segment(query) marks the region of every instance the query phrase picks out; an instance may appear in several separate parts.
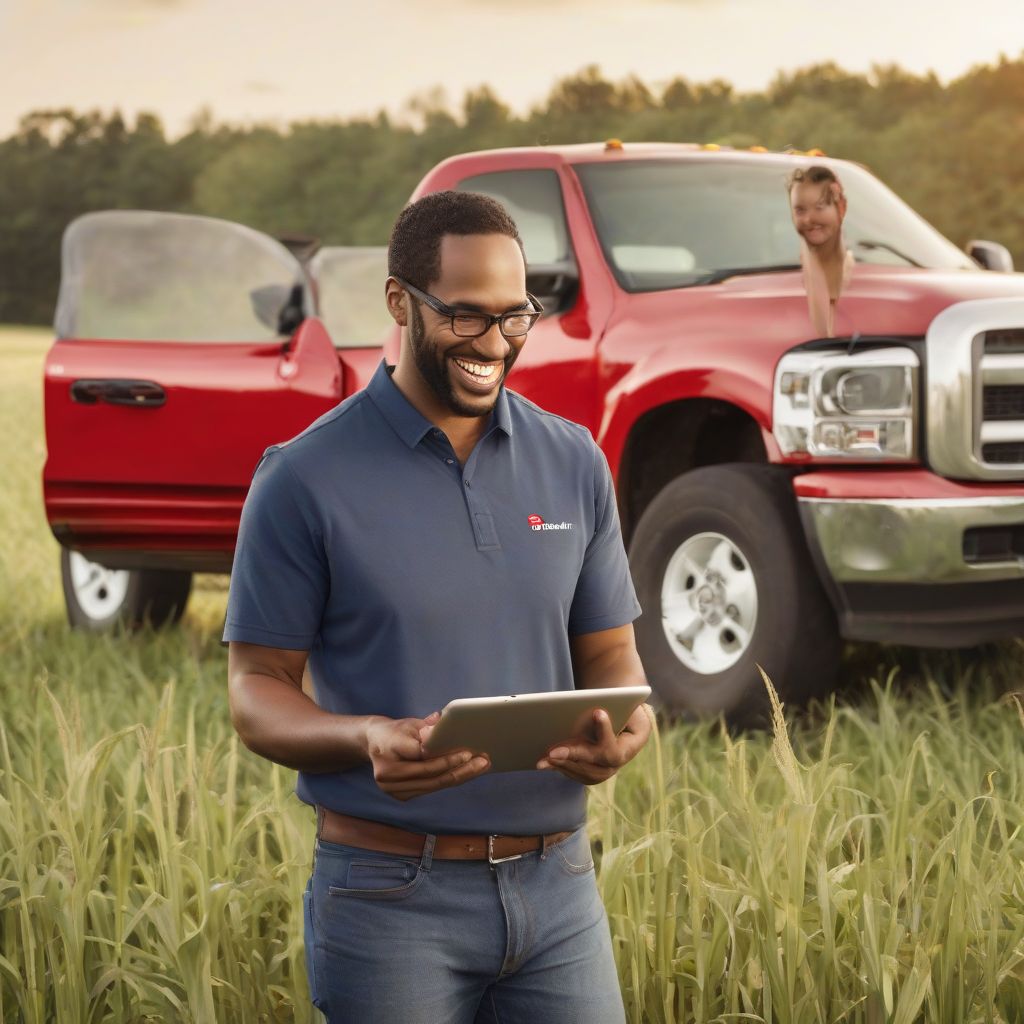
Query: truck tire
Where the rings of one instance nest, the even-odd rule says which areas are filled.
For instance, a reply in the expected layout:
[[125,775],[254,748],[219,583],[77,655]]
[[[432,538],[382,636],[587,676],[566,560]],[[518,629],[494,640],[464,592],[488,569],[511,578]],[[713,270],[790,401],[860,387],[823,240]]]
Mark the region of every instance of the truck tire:
[[148,624],[157,628],[178,622],[184,612],[191,586],[191,572],[163,570],[113,570],[89,560],[79,552],[61,548],[61,575],[68,620],[72,627],[98,632],[112,629],[119,625],[132,629]]
[[766,724],[770,705],[758,665],[764,668],[783,701],[798,703],[833,688],[838,668],[840,644],[835,617],[808,553],[788,475],[777,467],[751,464],[728,464],[695,469],[673,480],[652,500],[639,521],[630,548],[630,565],[643,613],[636,625],[638,649],[655,695],[666,711],[700,719],[723,714],[730,724],[742,727]]

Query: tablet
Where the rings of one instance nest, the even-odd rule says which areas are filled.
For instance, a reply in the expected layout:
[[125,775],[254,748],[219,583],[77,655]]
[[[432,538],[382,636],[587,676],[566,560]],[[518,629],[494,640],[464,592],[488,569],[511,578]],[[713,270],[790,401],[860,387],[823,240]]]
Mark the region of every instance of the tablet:
[[573,738],[592,734],[594,709],[603,708],[610,716],[613,730],[617,733],[623,728],[633,710],[652,693],[648,686],[586,689],[452,700],[444,709],[440,719],[424,746],[427,756],[434,756],[456,749],[464,748],[490,756],[491,771],[502,772],[535,769],[538,761],[555,745]]

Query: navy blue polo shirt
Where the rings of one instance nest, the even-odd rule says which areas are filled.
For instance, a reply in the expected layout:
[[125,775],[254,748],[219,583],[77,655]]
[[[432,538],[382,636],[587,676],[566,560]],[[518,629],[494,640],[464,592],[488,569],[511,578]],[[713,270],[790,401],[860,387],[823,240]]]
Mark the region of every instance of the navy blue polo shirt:
[[[607,463],[587,430],[502,389],[485,431],[463,468],[445,435],[415,410],[395,386],[383,362],[366,388],[345,400],[288,443],[268,449],[256,472],[242,513],[230,589],[224,640],[308,651],[317,704],[336,714],[423,717],[455,698],[573,689],[569,637],[627,624],[640,613],[628,570]],[[572,829],[585,820],[585,787],[553,772],[490,773],[460,786],[400,803],[377,788],[369,764],[331,773],[300,773],[296,793],[307,803],[421,832],[532,834]]]

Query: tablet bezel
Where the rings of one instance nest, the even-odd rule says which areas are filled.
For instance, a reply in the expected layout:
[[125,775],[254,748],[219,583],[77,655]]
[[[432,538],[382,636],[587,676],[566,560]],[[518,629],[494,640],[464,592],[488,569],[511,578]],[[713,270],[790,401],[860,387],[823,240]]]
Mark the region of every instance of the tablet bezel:
[[531,693],[488,697],[455,699],[447,705],[424,746],[425,756],[431,757],[459,749],[468,749],[475,753],[486,753],[491,760],[491,772],[534,770],[538,761],[555,745],[581,736],[580,725],[592,723],[593,711],[601,707],[609,713],[614,733],[621,731],[633,710],[649,698],[651,691],[648,685]]

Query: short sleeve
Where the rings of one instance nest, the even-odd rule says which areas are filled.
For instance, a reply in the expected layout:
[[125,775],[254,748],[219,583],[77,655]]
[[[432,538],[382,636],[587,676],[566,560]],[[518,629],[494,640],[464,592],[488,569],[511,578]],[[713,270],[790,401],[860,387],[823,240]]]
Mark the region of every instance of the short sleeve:
[[594,459],[594,493],[595,509],[594,532],[588,543],[570,611],[568,630],[571,635],[584,634],[614,628],[632,622],[641,612],[632,581],[621,534],[615,499],[614,487],[607,461],[596,444],[592,444]]
[[321,531],[317,527],[310,494],[300,484],[281,449],[270,449],[259,464],[243,508],[232,571],[223,639],[296,650],[309,650],[318,632],[329,591],[329,570]]

